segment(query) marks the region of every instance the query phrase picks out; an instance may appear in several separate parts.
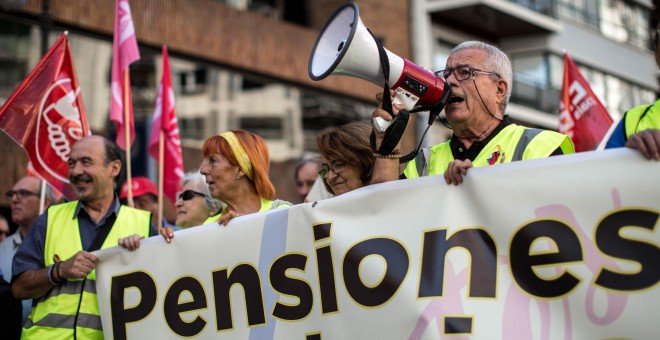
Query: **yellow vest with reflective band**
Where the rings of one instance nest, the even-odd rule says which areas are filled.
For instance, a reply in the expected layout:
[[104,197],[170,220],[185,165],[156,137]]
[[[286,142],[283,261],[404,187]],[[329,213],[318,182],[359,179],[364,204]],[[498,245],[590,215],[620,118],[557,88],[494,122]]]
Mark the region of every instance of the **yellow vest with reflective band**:
[[651,105],[642,105],[627,111],[624,117],[624,125],[626,136],[626,140],[636,133],[648,129],[660,129],[660,99]]
[[[286,201],[277,199],[273,201],[265,198],[260,197],[260,201],[261,205],[259,212],[265,211],[273,209],[278,209],[290,207],[292,204]],[[208,224],[218,222],[223,215],[223,212],[215,215],[208,218],[203,224]]]
[[[104,339],[96,292],[95,269],[87,277],[86,281],[80,280],[68,280],[60,285],[53,288],[38,300],[23,328],[22,339],[73,339],[74,322],[80,302],[80,309],[78,314],[76,334],[78,339]],[[83,249],[77,216],[74,215],[78,200],[53,206],[48,209],[46,236],[44,250],[44,265],[47,267],[54,263],[55,254],[62,260],[68,259]],[[150,213],[142,210],[121,206],[115,222],[100,249],[116,246],[118,238],[136,234],[148,237],[150,228]]]
[[[565,155],[575,152],[573,144],[568,136],[552,131],[525,127],[514,124],[510,124],[504,128],[488,142],[472,162],[474,167],[508,163],[515,161],[549,157],[559,147]],[[420,150],[416,158],[408,163],[404,171],[406,178],[416,178],[422,176],[443,174],[447,168],[450,162],[454,160],[449,141]]]

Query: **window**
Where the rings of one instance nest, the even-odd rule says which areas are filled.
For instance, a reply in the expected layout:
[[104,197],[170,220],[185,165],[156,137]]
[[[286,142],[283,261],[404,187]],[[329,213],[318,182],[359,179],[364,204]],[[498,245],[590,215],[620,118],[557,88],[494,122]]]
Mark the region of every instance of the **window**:
[[649,33],[650,21],[650,12],[640,6],[635,5],[634,3],[621,0],[602,0],[600,3],[600,17],[601,15],[600,28],[601,32],[607,37],[619,42],[624,42],[642,48],[651,49],[651,38]]

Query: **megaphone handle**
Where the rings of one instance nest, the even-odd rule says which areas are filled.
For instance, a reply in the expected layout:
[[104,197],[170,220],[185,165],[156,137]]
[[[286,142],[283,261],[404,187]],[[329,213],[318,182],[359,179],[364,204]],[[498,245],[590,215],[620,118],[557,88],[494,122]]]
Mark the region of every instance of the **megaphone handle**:
[[[396,91],[392,103],[398,105],[403,105],[405,109],[410,111],[414,107],[416,100],[411,99],[411,97],[407,96],[404,91]],[[388,121],[380,117],[373,118],[374,126],[376,131],[381,133],[385,131],[397,118],[395,115],[392,120]]]

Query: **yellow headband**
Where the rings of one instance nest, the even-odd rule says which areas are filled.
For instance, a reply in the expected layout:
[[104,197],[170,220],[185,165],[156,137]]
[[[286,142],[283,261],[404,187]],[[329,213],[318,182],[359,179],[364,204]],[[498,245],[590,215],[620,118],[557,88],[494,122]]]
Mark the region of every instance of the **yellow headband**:
[[253,180],[253,170],[251,162],[248,155],[240,142],[236,136],[233,131],[229,131],[218,134],[219,136],[225,139],[228,143],[241,169],[246,176],[251,180]]

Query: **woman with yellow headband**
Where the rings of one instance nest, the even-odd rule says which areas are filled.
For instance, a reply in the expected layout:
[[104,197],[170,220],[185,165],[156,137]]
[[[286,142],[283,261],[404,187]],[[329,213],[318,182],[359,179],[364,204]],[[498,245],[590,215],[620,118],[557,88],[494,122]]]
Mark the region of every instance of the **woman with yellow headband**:
[[[220,213],[206,220],[204,224],[216,222],[226,226],[229,221],[233,218],[262,211],[288,207],[292,205],[288,202],[275,199],[275,189],[268,176],[269,164],[269,154],[266,143],[260,136],[241,130],[232,130],[209,138],[204,142],[203,149],[204,159],[200,168],[200,173],[205,176],[212,197],[225,203],[226,207]],[[119,242],[123,247],[131,250],[138,249],[140,241],[138,235]],[[163,228],[160,233],[169,243],[174,236],[172,228]]]

